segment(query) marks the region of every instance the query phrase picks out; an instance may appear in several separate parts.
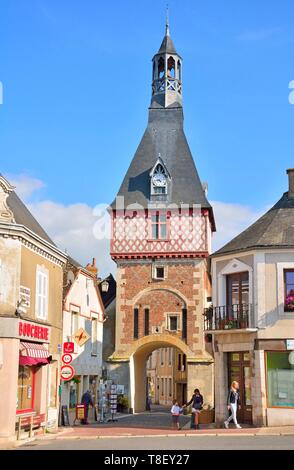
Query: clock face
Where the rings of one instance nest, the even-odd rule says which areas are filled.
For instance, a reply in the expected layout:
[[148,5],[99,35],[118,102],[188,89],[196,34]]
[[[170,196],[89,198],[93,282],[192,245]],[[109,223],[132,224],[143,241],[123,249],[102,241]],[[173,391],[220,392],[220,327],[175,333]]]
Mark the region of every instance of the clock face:
[[164,174],[162,173],[156,173],[158,174],[154,174],[152,181],[153,181],[154,186],[160,187],[165,186],[166,186],[166,178]]

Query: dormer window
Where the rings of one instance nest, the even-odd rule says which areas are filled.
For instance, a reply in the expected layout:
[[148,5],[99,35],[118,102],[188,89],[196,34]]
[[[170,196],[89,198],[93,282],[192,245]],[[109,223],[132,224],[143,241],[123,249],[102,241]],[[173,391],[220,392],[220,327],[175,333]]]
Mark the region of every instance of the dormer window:
[[155,165],[150,173],[151,193],[151,195],[166,195],[168,191],[168,181],[170,178],[169,174],[163,162],[159,156],[159,158]]

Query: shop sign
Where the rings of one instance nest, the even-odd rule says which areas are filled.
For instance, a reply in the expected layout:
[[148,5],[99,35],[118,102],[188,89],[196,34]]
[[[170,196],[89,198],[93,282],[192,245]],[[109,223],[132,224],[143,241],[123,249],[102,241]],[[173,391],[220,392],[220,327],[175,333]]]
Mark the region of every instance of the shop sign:
[[62,358],[62,362],[66,364],[70,364],[72,362],[73,358],[71,354],[67,353],[63,354]]
[[288,339],[287,338],[286,343],[287,350],[294,350],[294,340],[292,339]]
[[61,367],[61,380],[67,381],[72,379],[74,376],[75,372],[72,366],[68,365],[65,365]]
[[68,354],[74,353],[74,343],[72,342],[64,342],[63,345],[63,353],[70,353]]
[[74,335],[74,339],[78,346],[82,346],[89,340],[90,336],[83,328],[80,328]]
[[19,294],[20,300],[23,300],[24,302],[24,306],[25,308],[29,308],[30,306],[31,292],[30,288],[24,286],[20,286],[20,290]]
[[38,340],[41,342],[49,342],[49,327],[37,325],[38,324],[31,323],[24,321],[19,321],[19,337],[21,338]]

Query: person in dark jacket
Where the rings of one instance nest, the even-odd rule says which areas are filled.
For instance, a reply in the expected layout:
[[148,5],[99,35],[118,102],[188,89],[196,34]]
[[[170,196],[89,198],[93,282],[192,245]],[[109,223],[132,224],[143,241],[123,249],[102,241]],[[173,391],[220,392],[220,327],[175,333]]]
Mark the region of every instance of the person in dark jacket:
[[199,423],[199,416],[201,411],[203,407],[203,397],[200,393],[199,389],[195,389],[192,397],[190,401],[183,406],[183,408],[188,406],[192,403],[192,413],[194,417],[194,426],[195,430],[200,428]]
[[93,402],[92,397],[89,390],[87,390],[83,395],[81,401],[81,403],[85,405],[85,418],[86,419],[82,420],[82,424],[89,424],[88,421],[88,414],[90,404],[93,408],[94,405]]
[[233,381],[230,388],[229,395],[228,393],[227,407],[231,414],[230,415],[227,420],[225,420],[224,424],[225,428],[229,428],[229,422],[233,420],[234,424],[235,424],[236,428],[241,428],[237,421],[237,410],[240,409],[240,399],[239,386],[238,382],[234,381]]

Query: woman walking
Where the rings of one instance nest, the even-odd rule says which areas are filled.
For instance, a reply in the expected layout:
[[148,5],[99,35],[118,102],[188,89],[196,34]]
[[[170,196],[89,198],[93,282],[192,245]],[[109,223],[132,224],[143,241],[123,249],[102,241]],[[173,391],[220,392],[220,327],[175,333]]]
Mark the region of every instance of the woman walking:
[[203,407],[203,397],[200,393],[199,389],[195,389],[192,397],[190,401],[183,406],[183,408],[188,406],[192,403],[192,413],[194,417],[194,426],[193,424],[194,429],[200,429],[199,422],[199,416],[201,411]]
[[234,381],[233,381],[231,385],[230,390],[228,396],[227,407],[228,409],[231,413],[229,417],[224,423],[225,428],[228,429],[230,420],[231,421],[232,419],[235,425],[239,430],[242,427],[238,424],[237,419],[237,409],[240,409],[240,399],[239,386],[238,382]]

